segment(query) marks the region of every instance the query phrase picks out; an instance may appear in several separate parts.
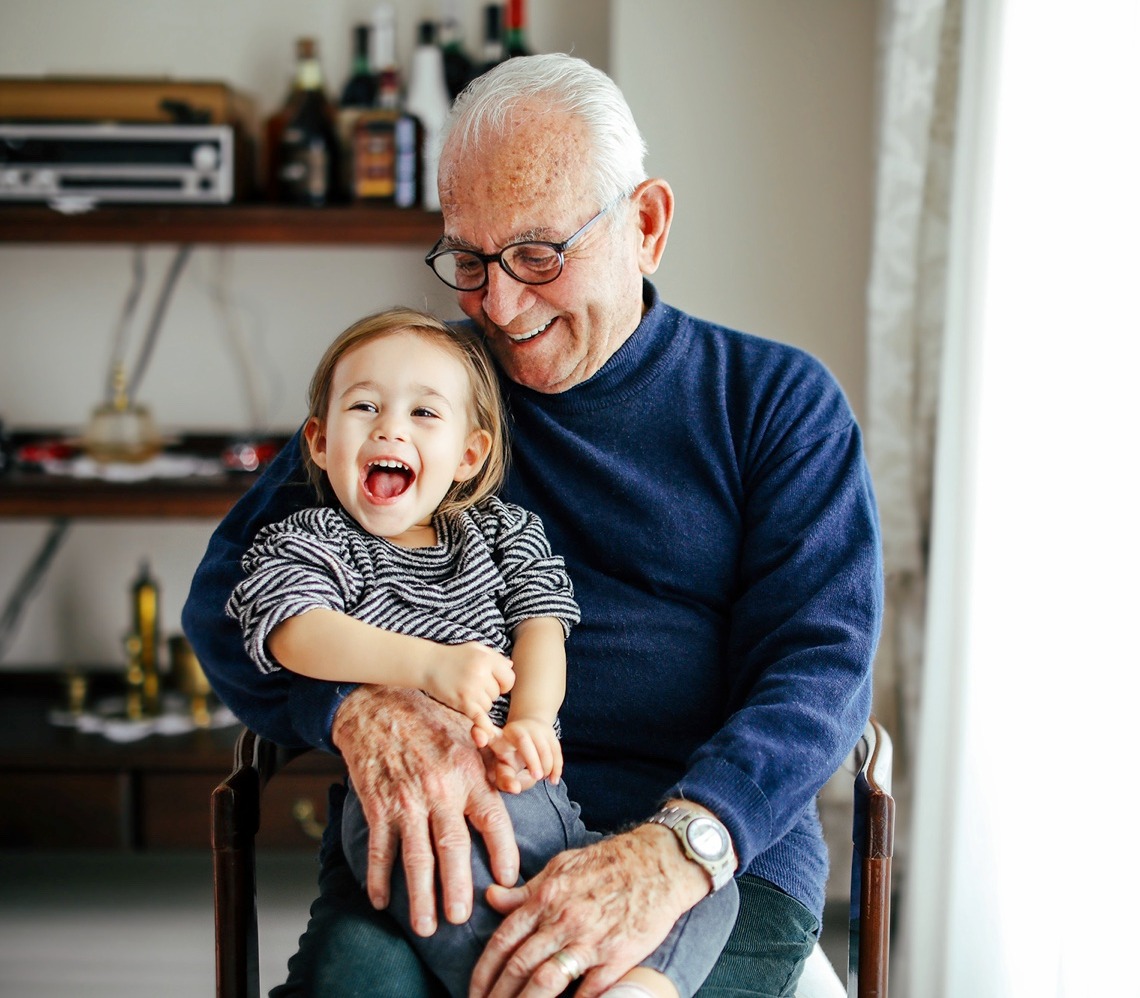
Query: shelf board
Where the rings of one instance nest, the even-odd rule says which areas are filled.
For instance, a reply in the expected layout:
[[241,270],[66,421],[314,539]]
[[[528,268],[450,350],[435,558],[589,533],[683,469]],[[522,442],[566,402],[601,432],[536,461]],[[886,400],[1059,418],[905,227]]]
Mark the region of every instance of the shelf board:
[[148,205],[140,206],[103,205],[83,214],[67,215],[41,205],[0,205],[0,243],[130,243],[151,242],[185,244],[400,245],[430,247],[443,232],[442,217],[439,213],[377,205],[360,205],[313,208],[260,204],[201,206]]
[[[257,479],[258,473],[230,472],[217,475],[180,478],[156,478],[135,482],[121,482],[90,478],[80,478],[17,466],[0,475],[0,519],[84,519],[187,518],[220,520]],[[220,454],[228,442],[228,438],[212,434],[188,434],[169,448],[169,452],[209,456]],[[48,431],[26,432],[12,434],[14,448],[31,441],[58,439],[62,435]],[[271,439],[279,448],[286,439],[276,437]]]
[[0,479],[0,519],[39,518],[127,519],[132,518],[191,518],[220,520],[253,482],[254,476],[228,475],[205,479],[172,479],[130,484],[99,481],[63,479],[58,476],[13,472]]

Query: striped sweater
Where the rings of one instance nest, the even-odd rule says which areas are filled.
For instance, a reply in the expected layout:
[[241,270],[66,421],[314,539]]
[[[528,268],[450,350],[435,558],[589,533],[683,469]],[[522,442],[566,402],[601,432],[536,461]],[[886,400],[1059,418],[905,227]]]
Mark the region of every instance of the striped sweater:
[[[437,546],[408,549],[367,533],[341,509],[325,507],[306,508],[262,529],[241,561],[245,577],[232,593],[225,611],[240,623],[248,653],[264,674],[281,669],[267,648],[267,637],[279,623],[315,608],[329,608],[395,632],[448,644],[477,641],[509,655],[512,629],[524,619],[549,616],[561,619],[566,635],[580,617],[563,559],[552,554],[540,518],[519,507],[492,497],[458,516],[436,518]],[[510,699],[501,696],[490,714],[494,723],[503,725]]]

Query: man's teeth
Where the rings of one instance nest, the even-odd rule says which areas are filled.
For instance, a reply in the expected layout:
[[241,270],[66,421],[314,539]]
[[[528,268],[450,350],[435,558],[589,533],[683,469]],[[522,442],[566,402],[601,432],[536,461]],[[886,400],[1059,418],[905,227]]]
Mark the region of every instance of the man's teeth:
[[554,319],[552,319],[540,327],[525,333],[516,335],[508,333],[508,337],[514,342],[519,343],[525,342],[537,336],[543,332],[553,323]]

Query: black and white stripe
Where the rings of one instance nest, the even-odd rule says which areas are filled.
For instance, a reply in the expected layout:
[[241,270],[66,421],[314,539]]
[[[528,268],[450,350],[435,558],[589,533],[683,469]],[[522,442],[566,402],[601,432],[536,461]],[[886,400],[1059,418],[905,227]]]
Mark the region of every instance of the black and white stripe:
[[[341,510],[327,507],[305,509],[261,530],[241,563],[247,577],[235,588],[225,610],[241,624],[249,657],[267,674],[280,668],[265,646],[268,635],[282,621],[315,608],[333,609],[389,630],[452,645],[477,640],[508,654],[512,628],[527,618],[551,616],[560,619],[566,632],[581,619],[563,559],[552,554],[539,517],[521,508],[492,497],[460,515],[436,519],[438,545],[426,548],[404,548],[368,534]],[[497,724],[506,719],[504,709],[492,714]]]

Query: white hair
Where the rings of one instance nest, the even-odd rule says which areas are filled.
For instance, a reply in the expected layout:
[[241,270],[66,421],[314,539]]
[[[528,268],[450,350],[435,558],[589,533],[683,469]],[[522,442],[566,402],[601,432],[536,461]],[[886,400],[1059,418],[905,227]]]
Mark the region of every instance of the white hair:
[[644,165],[646,146],[622,92],[608,75],[581,59],[563,54],[543,54],[510,58],[473,81],[456,99],[444,129],[443,145],[456,144],[452,153],[461,161],[465,151],[477,149],[486,140],[495,141],[508,135],[516,119],[512,112],[521,105],[540,105],[544,112],[566,113],[585,124],[593,156],[594,194],[599,203],[606,203],[632,190],[647,177]]

